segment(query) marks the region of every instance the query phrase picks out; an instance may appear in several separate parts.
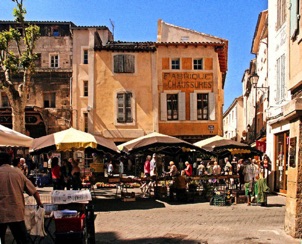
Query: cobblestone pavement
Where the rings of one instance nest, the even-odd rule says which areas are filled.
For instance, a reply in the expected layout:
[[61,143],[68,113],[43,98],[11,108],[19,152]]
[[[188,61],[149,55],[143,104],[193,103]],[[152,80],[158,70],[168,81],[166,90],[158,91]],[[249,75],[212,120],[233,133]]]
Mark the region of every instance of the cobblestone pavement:
[[[229,206],[212,206],[207,202],[181,203],[137,197],[137,200],[133,202],[122,202],[120,198],[115,198],[115,189],[103,189],[97,191],[95,199],[93,201],[95,208],[95,233],[96,243],[202,243],[214,244],[217,243],[249,243],[253,244],[258,243],[264,244],[269,243],[279,244],[288,243],[302,243],[300,239],[295,239],[284,233],[285,197],[274,195],[268,197],[268,207],[252,206],[247,206],[247,204],[240,204]],[[9,244],[12,239],[8,231],[7,238]],[[42,188],[41,194],[47,193],[48,189]],[[50,243],[47,239],[40,243]],[[138,189],[135,189],[136,195],[139,196]]]
[[268,197],[268,207],[252,206],[247,206],[247,204],[240,204],[229,206],[213,206],[206,202],[187,203],[183,204],[152,199],[145,199],[139,198],[134,202],[122,202],[121,199],[99,199],[95,200],[96,214],[95,226],[97,243],[210,243],[263,243],[302,243],[301,240],[295,239],[285,234],[284,229],[285,197],[281,196],[273,195]]

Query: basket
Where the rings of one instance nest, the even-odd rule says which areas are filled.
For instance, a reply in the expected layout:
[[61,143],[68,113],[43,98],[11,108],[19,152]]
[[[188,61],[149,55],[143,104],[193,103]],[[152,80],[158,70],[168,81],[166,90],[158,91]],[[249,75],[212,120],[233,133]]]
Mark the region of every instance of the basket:
[[53,219],[55,220],[56,233],[76,232],[79,232],[83,230],[84,228],[85,218],[85,214],[80,215],[82,216],[74,217]]
[[225,195],[215,195],[214,198],[213,205],[216,206],[225,206],[226,204]]

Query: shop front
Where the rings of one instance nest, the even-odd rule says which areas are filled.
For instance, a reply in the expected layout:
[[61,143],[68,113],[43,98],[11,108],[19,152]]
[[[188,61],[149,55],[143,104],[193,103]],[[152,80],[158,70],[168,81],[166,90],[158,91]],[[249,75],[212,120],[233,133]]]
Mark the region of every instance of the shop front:
[[286,194],[287,192],[287,173],[289,164],[288,159],[289,134],[289,131],[285,131],[274,135],[276,136],[275,137],[275,178],[274,191]]

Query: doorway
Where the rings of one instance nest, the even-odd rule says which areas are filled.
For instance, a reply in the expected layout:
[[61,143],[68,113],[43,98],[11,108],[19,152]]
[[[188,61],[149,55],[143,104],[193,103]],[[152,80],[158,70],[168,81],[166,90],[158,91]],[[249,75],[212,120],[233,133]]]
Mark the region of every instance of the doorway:
[[275,183],[274,187],[276,192],[278,192],[286,194],[287,192],[287,180],[288,160],[288,153],[289,135],[289,131],[287,131],[275,135]]

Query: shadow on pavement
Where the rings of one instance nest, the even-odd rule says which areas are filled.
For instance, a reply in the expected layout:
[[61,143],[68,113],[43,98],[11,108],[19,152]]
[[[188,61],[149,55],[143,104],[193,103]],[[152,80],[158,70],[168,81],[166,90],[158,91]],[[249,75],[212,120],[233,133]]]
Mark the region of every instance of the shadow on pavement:
[[[97,233],[95,237],[96,241],[96,243],[131,243],[131,244],[135,243],[139,244],[146,243],[150,244],[154,243],[158,244],[173,243],[192,243],[192,240],[182,240],[188,236],[174,233],[168,233],[163,236],[164,237],[148,238],[128,239],[126,240],[118,239],[118,236],[114,233],[116,232],[106,232],[104,233]],[[204,244],[208,243],[206,242],[208,241],[201,241],[197,243]],[[102,240],[100,241],[97,240]]]
[[143,210],[157,208],[165,208],[165,205],[162,203],[155,200],[157,199],[151,198],[146,199],[142,198],[137,198],[136,201],[128,202],[124,202],[120,199],[122,198],[110,199],[100,199],[96,198],[98,199],[93,199],[92,203],[94,204],[94,210],[97,211],[119,211],[130,210],[139,209]]

